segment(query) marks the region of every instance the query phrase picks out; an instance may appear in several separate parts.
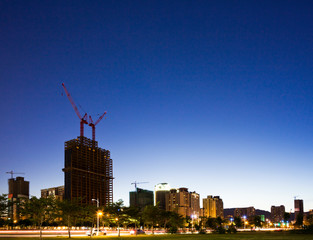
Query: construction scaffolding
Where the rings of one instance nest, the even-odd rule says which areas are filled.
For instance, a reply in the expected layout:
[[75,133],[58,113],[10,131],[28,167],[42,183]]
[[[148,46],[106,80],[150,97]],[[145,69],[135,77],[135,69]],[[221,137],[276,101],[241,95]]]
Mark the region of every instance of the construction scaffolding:
[[98,147],[98,142],[82,136],[76,138],[65,142],[65,166],[63,170],[65,174],[65,199],[71,200],[76,199],[82,204],[92,204],[92,199],[98,199],[100,206],[104,206],[110,203],[113,203],[113,171],[112,160],[110,157],[110,151]]

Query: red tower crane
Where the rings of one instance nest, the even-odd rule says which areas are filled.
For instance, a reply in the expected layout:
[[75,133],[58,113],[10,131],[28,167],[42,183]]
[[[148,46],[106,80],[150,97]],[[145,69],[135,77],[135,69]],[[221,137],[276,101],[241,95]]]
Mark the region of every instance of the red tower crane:
[[87,114],[86,112],[82,118],[81,115],[78,110],[78,109],[73,100],[70,94],[67,90],[63,82],[62,85],[69,100],[76,113],[80,120],[80,136],[84,136],[84,124],[88,124],[87,118],[88,118]]
[[90,115],[89,118],[89,126],[93,127],[92,128],[92,140],[95,141],[95,127],[102,119],[106,113],[105,111],[94,124],[92,119]]

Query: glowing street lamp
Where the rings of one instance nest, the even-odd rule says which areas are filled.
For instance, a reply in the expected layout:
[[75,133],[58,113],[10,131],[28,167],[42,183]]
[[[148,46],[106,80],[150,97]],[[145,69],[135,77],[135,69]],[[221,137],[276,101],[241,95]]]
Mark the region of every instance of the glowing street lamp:
[[[97,211],[97,237],[99,234],[99,217],[103,214],[100,210],[98,213]],[[97,203],[97,207],[99,210],[99,200],[97,199],[92,199],[92,201],[96,201]]]
[[247,221],[246,223],[246,216],[245,215],[243,216],[244,220],[244,229],[245,229]]
[[117,218],[115,218],[116,223],[117,221],[118,227],[118,237],[120,237],[120,232],[119,219]]

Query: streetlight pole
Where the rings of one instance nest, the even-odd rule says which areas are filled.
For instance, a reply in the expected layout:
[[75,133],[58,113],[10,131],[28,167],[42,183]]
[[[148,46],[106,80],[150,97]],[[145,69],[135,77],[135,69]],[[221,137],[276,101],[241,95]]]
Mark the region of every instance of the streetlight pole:
[[[99,233],[99,214],[97,210],[97,237]],[[92,199],[92,201],[96,201],[97,203],[97,209],[99,209],[99,200],[97,199]]]
[[244,230],[246,226],[246,216],[243,216],[244,220]]

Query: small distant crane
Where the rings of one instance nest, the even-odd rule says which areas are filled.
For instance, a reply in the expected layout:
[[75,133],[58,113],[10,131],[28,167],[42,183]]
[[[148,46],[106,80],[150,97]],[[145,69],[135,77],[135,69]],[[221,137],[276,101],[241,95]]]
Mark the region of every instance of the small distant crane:
[[81,113],[80,115],[79,111],[70,94],[66,88],[63,82],[62,85],[69,100],[71,104],[75,111],[75,112],[80,120],[80,135],[81,137],[84,136],[84,124],[88,124],[88,119],[87,119],[88,117],[86,112],[82,118]]
[[26,174],[24,173],[15,172],[12,170],[8,172],[5,173],[7,174],[11,174],[11,178],[13,178],[13,175],[16,174]]
[[138,205],[138,201],[137,203],[138,199],[137,201],[138,197],[137,195],[138,193],[137,188],[137,184],[144,184],[149,182],[138,182],[134,181],[136,182],[131,183],[131,185],[135,185],[135,204],[136,208]]
[[148,182],[138,182],[134,181],[136,182],[130,183],[133,185],[134,183],[135,187],[136,193],[137,191],[137,184],[141,184],[150,183]]

